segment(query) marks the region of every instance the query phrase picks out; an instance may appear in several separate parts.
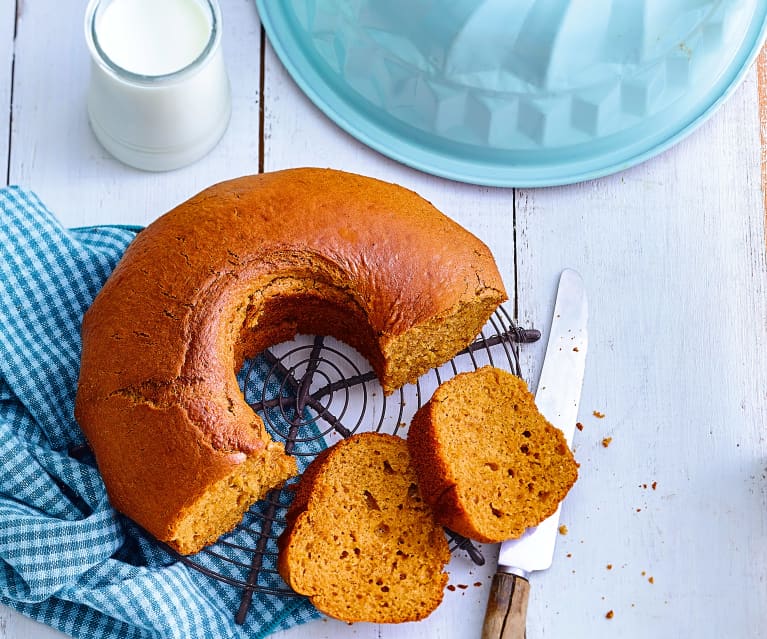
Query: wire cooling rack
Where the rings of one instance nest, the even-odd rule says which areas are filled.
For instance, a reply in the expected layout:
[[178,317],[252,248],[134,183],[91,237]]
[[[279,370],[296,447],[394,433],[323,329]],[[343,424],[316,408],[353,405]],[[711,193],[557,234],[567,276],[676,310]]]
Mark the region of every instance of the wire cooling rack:
[[[500,306],[473,343],[444,365],[425,374],[414,384],[403,387],[388,396],[384,394],[370,365],[353,349],[329,337],[300,336],[295,340],[271,348],[246,364],[240,374],[240,381],[247,402],[260,415],[273,438],[284,443],[286,452],[295,456],[301,472],[321,450],[357,432],[374,431],[404,436],[411,417],[441,383],[462,372],[493,365],[521,376],[519,345],[540,339],[540,331],[517,327],[506,310]],[[241,590],[240,605],[234,617],[239,624],[244,622],[254,594],[288,597],[299,596],[284,583],[277,572],[277,540],[285,525],[285,516],[297,482],[296,477],[279,490],[271,490],[265,498],[253,506],[236,529],[196,555],[184,556],[165,546],[168,553],[194,570]],[[478,565],[485,563],[481,550],[468,539],[446,529],[451,551],[463,551]]]

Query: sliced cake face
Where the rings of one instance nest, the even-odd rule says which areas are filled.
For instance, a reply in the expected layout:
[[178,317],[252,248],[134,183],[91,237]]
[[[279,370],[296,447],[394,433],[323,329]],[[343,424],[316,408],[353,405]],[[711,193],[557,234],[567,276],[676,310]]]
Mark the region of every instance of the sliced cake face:
[[405,441],[394,436],[366,432],[342,441],[318,457],[305,473],[288,516],[288,526],[280,539],[279,569],[282,576],[293,589],[310,597],[313,604],[326,614],[348,622],[362,621],[388,623],[418,620],[428,615],[441,602],[447,577],[443,569],[450,556],[444,532],[434,519],[430,508],[421,498]]
[[439,522],[464,536],[490,543],[518,537],[529,527],[535,526],[554,512],[577,478],[577,465],[561,431],[548,423],[536,408],[533,397],[522,379],[507,372],[486,366],[474,372],[461,374],[440,386],[430,401],[417,412],[410,427],[408,441],[423,496],[432,506]]

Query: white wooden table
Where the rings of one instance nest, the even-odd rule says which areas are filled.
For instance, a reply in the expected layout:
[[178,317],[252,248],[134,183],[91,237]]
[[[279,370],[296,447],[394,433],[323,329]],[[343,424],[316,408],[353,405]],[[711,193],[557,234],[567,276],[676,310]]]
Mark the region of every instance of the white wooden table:
[[[491,189],[450,182],[410,170],[366,148],[331,123],[299,92],[263,38],[252,0],[223,0],[225,54],[233,88],[233,117],[226,136],[210,155],[186,169],[164,174],[141,173],[115,162],[96,142],[87,124],[84,98],[89,66],[82,26],[85,1],[6,0],[0,4],[0,144],[0,177],[35,190],[66,226],[123,222],[143,225],[211,183],[243,174],[306,165],[330,166],[379,177],[413,188],[489,244],[512,293],[521,325],[547,330],[558,274],[566,265],[582,272],[590,297],[591,342],[575,449],[581,476],[564,505],[562,519],[570,533],[559,538],[553,569],[532,577],[529,638],[761,638],[767,633],[767,254],[765,238],[765,185],[764,64],[750,71],[744,84],[708,123],[667,153],[622,174],[574,186],[546,189]],[[491,545],[488,565],[480,570],[458,556],[450,566],[452,585],[439,609],[425,622],[398,626],[350,625],[323,620],[274,636],[280,639],[304,637],[478,638],[495,554]],[[0,639],[59,637],[59,633],[0,607]],[[524,347],[526,379],[536,386],[544,344]]]

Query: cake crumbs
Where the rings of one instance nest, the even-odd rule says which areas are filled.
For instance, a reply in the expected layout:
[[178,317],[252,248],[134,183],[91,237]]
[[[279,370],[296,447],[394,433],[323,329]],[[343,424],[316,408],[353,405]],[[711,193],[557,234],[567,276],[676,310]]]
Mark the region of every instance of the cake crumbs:
[[609,563],[606,565],[606,569],[608,570],[612,570],[613,566],[611,563]]
[[579,348],[576,346],[574,347],[573,348],[573,352],[579,352]]
[[457,587],[463,590],[469,589],[467,588],[470,587],[466,584],[458,584]]
[[646,571],[642,571],[641,574],[642,576],[646,576]]
[[657,488],[657,481],[653,481],[651,485],[652,490],[656,490]]
[[572,553],[567,553],[566,556],[567,558],[571,558],[572,557]]
[[475,581],[473,585],[476,587],[482,587],[482,582],[477,581],[476,583]]
[[576,428],[580,431],[582,431],[584,427],[582,423],[581,422],[577,422],[576,424]]
[[448,586],[447,584],[447,589],[452,592],[453,592],[457,589],[456,588],[454,585],[450,584]]
[[611,609],[605,614],[606,619],[613,619],[614,615],[614,611]]
[[612,437],[606,437],[602,439],[602,445],[604,448],[608,448],[612,441]]
[[650,584],[654,584],[654,577],[652,576],[651,575],[648,579],[648,581]]
[[560,535],[567,535],[569,531],[566,525],[563,524],[559,526],[558,530]]
[[599,411],[595,410],[592,412],[593,416],[599,419],[603,419],[605,416],[605,414]]

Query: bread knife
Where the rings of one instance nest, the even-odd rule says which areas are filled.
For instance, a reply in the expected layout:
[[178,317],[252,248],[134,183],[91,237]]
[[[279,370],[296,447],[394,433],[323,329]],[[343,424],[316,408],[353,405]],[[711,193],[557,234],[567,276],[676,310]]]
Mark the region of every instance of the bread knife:
[[[584,375],[587,346],[587,300],[582,279],[575,270],[567,269],[561,272],[545,357],[535,398],[538,409],[548,421],[563,432],[569,446],[572,445]],[[482,639],[524,639],[526,631],[526,617],[530,585],[528,579],[531,572],[548,569],[551,565],[558,533],[561,503],[555,513],[535,527],[527,530],[520,538],[506,541],[501,544],[497,571],[493,580],[483,626]]]

